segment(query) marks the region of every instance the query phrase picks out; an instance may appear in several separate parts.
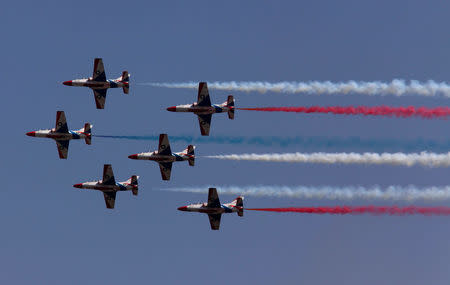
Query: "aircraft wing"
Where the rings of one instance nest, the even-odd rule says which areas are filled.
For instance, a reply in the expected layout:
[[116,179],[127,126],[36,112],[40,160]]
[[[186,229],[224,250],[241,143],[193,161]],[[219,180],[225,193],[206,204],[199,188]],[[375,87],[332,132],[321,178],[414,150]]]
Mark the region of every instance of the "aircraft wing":
[[103,63],[102,58],[95,58],[94,62],[93,79],[94,81],[105,82],[106,80],[106,76]]
[[109,209],[114,209],[116,196],[116,192],[114,191],[110,191],[108,192],[103,192],[104,197],[106,206]]
[[69,145],[70,140],[55,140],[56,142],[57,147],[60,159],[67,159],[68,155],[68,151]]
[[93,89],[96,105],[97,109],[104,109],[106,99],[107,89]]
[[110,164],[105,164],[104,167],[103,174],[102,185],[116,185],[116,184],[112,168]]
[[167,134],[160,134],[159,141],[158,150],[158,154],[165,155],[172,155],[172,154],[169,141],[168,136]]
[[209,135],[211,122],[212,114],[208,114],[206,115],[198,115],[198,117],[201,133],[203,136],[207,136]]
[[161,175],[163,180],[170,180],[172,165],[174,163],[170,162],[160,162],[159,164]]
[[214,208],[220,208],[221,206],[220,202],[216,188],[209,188],[208,197],[208,202],[207,207]]
[[200,106],[211,106],[211,103],[209,94],[207,84],[206,82],[200,82],[199,85],[198,94],[198,98],[197,105]]
[[57,111],[56,117],[55,132],[62,133],[66,133],[68,132],[68,128],[64,111]]
[[212,231],[213,230],[219,230],[221,217],[221,214],[208,214],[209,219]]

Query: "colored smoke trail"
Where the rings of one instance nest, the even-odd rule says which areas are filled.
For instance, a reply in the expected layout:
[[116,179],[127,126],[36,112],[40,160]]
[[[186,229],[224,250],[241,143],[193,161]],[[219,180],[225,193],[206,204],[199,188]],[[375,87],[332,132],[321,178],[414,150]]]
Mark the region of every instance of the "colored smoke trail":
[[428,216],[433,215],[450,215],[450,207],[423,207],[409,206],[405,207],[389,206],[359,206],[355,207],[351,206],[338,206],[334,207],[300,207],[278,208],[246,208],[245,210],[257,211],[280,212],[310,213],[313,214],[336,214],[341,215],[348,214],[357,215],[362,214],[385,215],[415,215],[419,214]]
[[[337,82],[324,81],[292,82],[279,82],[275,83],[265,82],[238,82],[234,81],[228,82],[208,82],[208,86],[212,89],[232,91],[239,91],[250,92],[254,91],[262,93],[268,92],[285,93],[322,94],[353,94],[376,95],[389,95],[402,96],[412,94],[431,97],[439,96],[450,97],[450,85],[444,82],[436,82],[431,80],[424,82],[414,80],[408,81],[400,79],[395,79],[390,82],[383,82],[377,81],[369,82],[359,81]],[[198,89],[198,82],[182,82],[180,83],[145,83],[141,84],[158,87],[177,88],[185,88]]]
[[374,199],[385,200],[408,201],[424,200],[433,201],[450,200],[450,186],[418,188],[412,185],[404,187],[400,186],[390,186],[384,189],[378,186],[367,187],[357,186],[340,187],[326,186],[266,186],[262,185],[254,186],[228,186],[210,185],[208,186],[169,188],[163,190],[196,193],[207,193],[209,187],[214,187],[218,189],[221,194],[239,195],[250,196],[281,197],[307,199],[347,200],[360,199]]
[[237,154],[223,155],[205,156],[208,158],[212,158],[230,160],[269,161],[267,162],[286,162],[309,163],[334,164],[374,164],[376,165],[385,164],[407,166],[421,165],[431,167],[446,167],[450,166],[450,152],[441,154],[425,152],[408,154],[404,153],[384,153],[380,154],[376,153],[365,153],[361,154],[357,153],[330,153],[319,152],[315,153],[293,153],[271,154]]
[[450,107],[444,107],[429,108],[425,107],[412,107],[414,106],[405,107],[373,106],[375,107],[365,106],[338,106],[322,107],[318,106],[306,107],[301,106],[299,107],[274,107],[252,108],[236,108],[240,110],[274,112],[284,112],[307,113],[327,113],[347,115],[383,116],[398,117],[406,118],[409,117],[419,117],[428,119],[437,118],[447,118],[450,114]]
[[[337,137],[304,137],[300,136],[292,137],[275,137],[253,136],[249,137],[237,136],[210,136],[212,137],[198,136],[182,135],[180,136],[170,136],[170,142],[183,142],[189,144],[201,143],[204,144],[253,145],[262,146],[277,146],[281,147],[300,146],[305,149],[336,148],[366,149],[370,149],[374,151],[384,151],[389,150],[400,151],[415,151],[432,150],[442,152],[450,150],[450,140],[444,141],[439,141],[426,139],[414,139],[410,140],[392,139],[365,139],[358,137],[341,138]],[[137,136],[126,135],[122,136],[118,135],[93,135],[93,137],[117,139],[139,140],[152,141],[159,141],[159,135],[151,135]]]

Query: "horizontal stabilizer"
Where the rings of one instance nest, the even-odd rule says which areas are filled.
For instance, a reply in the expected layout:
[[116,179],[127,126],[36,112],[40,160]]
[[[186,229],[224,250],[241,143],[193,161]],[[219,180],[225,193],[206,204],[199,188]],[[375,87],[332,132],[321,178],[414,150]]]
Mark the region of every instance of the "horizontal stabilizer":
[[123,71],[121,78],[120,76],[120,81],[125,82],[129,82],[130,77],[130,73],[129,75],[128,71]]
[[85,138],[85,142],[87,145],[91,145],[91,131],[92,125],[88,123],[85,123],[83,131],[86,137]]
[[238,197],[236,200],[236,206],[238,209],[238,213],[237,211],[238,216],[243,217],[244,213],[243,202],[243,197]]
[[228,115],[229,119],[234,119],[235,111],[234,105],[235,107],[235,101],[233,96],[231,95],[229,95],[227,99],[226,105],[229,109],[228,111]]
[[234,119],[235,113],[235,109],[233,108],[234,109],[229,109],[228,111],[228,115],[229,119]]

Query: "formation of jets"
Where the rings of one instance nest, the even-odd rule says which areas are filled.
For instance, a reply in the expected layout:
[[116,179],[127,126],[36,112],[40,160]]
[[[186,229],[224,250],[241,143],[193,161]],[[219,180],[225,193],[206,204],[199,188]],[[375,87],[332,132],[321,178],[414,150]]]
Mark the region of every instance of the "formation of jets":
[[[235,105],[233,96],[229,95],[226,102],[219,104],[211,104],[208,88],[206,82],[199,82],[197,102],[192,104],[173,106],[166,109],[172,112],[191,112],[197,115],[202,136],[209,136],[212,114],[217,113],[227,113],[230,120],[234,119]],[[82,86],[91,88],[93,91],[97,109],[104,109],[106,99],[107,89],[112,88],[122,88],[125,94],[129,94],[129,82],[130,76],[127,71],[123,71],[121,76],[116,79],[106,79],[105,69],[101,58],[95,58],[93,76],[85,79],[78,79],[62,82],[68,86]],[[158,150],[128,155],[129,159],[154,161],[159,164],[162,180],[170,180],[173,162],[187,161],[190,166],[195,166],[195,146],[189,144],[186,149],[180,152],[172,152],[167,134],[160,134]],[[55,140],[60,159],[67,159],[70,139],[84,139],[86,144],[90,145],[92,125],[86,122],[84,127],[78,130],[69,130],[64,111],[57,111],[55,128],[28,132],[26,136],[50,138]],[[139,176],[133,175],[125,182],[116,182],[111,164],[104,164],[102,180],[75,184],[74,188],[97,190],[103,192],[106,208],[111,209],[115,208],[116,193],[120,191],[131,191],[134,196],[138,195],[138,180]],[[221,204],[216,188],[209,188],[208,203],[193,204],[177,208],[181,211],[207,213],[212,230],[218,230],[220,226],[221,214],[226,213],[232,213],[236,212],[239,216],[243,217],[243,197],[238,197],[228,204]]]

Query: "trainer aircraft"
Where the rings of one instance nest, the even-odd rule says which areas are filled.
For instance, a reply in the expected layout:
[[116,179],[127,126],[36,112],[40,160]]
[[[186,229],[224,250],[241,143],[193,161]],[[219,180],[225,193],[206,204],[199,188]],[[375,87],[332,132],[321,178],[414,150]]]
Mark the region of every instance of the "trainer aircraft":
[[185,206],[179,207],[178,210],[183,211],[194,212],[198,212],[208,214],[210,225],[212,230],[219,230],[221,218],[222,213],[232,213],[236,212],[242,218],[244,210],[243,205],[243,201],[244,197],[240,196],[231,202],[226,204],[221,204],[218,196],[216,188],[209,188],[208,198],[208,202],[206,203],[193,204]]
[[106,76],[102,59],[100,58],[95,58],[94,65],[93,76],[88,78],[81,79],[77,79],[63,82],[64,85],[71,86],[79,86],[88,87],[92,89],[93,91],[97,109],[104,109],[106,99],[107,89],[110,88],[123,88],[123,92],[128,95],[129,91],[129,80],[130,76],[127,71],[123,71],[122,75],[116,79],[106,79]]
[[160,134],[158,150],[151,152],[146,152],[135,154],[129,155],[128,158],[138,160],[149,160],[154,161],[159,163],[160,170],[161,174],[163,180],[170,180],[172,166],[173,162],[180,161],[188,161],[190,166],[194,166],[195,162],[195,154],[194,152],[195,146],[189,145],[184,151],[176,153],[172,153],[169,141],[167,134]]
[[50,138],[55,140],[57,147],[60,159],[67,159],[68,155],[69,144],[70,140],[75,139],[84,139],[86,144],[91,145],[91,131],[92,125],[86,122],[83,129],[77,130],[69,130],[68,127],[64,111],[57,111],[56,118],[56,124],[55,128],[43,130],[33,131],[26,133],[27,136],[38,137]]
[[212,114],[217,113],[228,113],[229,119],[234,119],[235,108],[234,107],[235,102],[233,96],[229,95],[226,102],[216,105],[211,103],[209,94],[207,84],[206,82],[200,82],[198,90],[198,100],[192,104],[174,106],[166,108],[168,111],[175,112],[191,112],[197,115],[198,117],[201,133],[204,137],[209,135],[212,116]]
[[88,182],[81,183],[73,185],[73,187],[83,189],[89,189],[102,191],[104,196],[105,201],[107,209],[113,209],[115,205],[116,193],[119,191],[126,191],[131,190],[133,195],[138,195],[138,180],[139,176],[134,175],[126,181],[122,182],[116,182],[114,176],[112,168],[110,164],[105,164],[103,172],[103,179],[98,181]]

